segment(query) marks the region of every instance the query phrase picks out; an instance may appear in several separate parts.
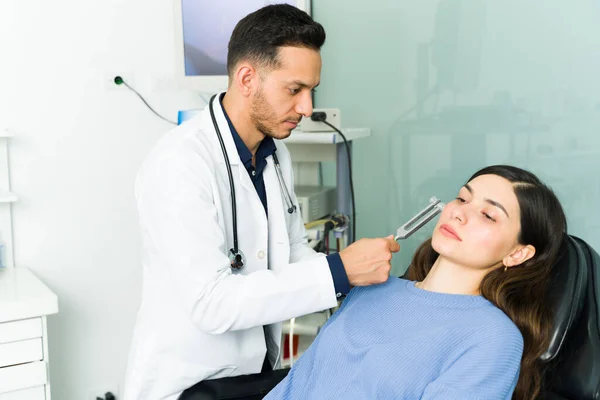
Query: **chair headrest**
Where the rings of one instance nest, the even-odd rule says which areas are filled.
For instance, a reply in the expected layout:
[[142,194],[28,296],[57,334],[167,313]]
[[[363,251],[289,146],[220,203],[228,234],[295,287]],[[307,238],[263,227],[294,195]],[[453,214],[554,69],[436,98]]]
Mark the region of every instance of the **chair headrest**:
[[[587,279],[589,288],[591,285],[592,298],[588,301],[595,301],[595,306],[590,308],[592,312],[595,308],[595,314],[593,316],[599,324],[595,332],[600,336],[600,261],[600,254],[587,243],[583,240],[577,237],[573,236],[576,242],[580,247],[585,255],[588,266],[589,264]],[[589,291],[587,296],[590,296]]]
[[584,305],[587,287],[588,272],[587,261],[581,248],[573,237],[565,235],[564,251],[557,263],[553,268],[552,277],[549,293],[549,303],[554,315],[553,326],[549,348],[540,358],[544,361],[550,361],[556,358],[572,326],[576,323]]

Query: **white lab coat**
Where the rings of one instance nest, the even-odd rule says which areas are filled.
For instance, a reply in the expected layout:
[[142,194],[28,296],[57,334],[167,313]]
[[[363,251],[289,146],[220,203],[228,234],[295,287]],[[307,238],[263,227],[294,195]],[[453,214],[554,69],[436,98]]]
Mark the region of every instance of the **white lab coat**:
[[[246,265],[238,272],[232,273],[227,253],[233,245],[233,235],[229,180],[221,148],[207,107],[200,113],[162,137],[145,160],[138,175],[135,188],[142,236],[143,290],[129,357],[124,400],[177,399],[183,390],[202,380],[260,372],[267,351],[272,366],[278,363],[282,321],[335,306],[337,299],[327,260],[308,247],[303,222],[299,213],[288,214],[271,156],[263,172],[268,204],[268,217],[244,166],[241,162],[219,101],[215,99],[214,110],[229,157],[236,193],[239,246],[246,258]],[[293,188],[293,175],[289,152],[283,143],[276,140],[277,153],[287,188]],[[268,325],[268,347],[262,325]],[[292,191],[293,202],[298,204]]]

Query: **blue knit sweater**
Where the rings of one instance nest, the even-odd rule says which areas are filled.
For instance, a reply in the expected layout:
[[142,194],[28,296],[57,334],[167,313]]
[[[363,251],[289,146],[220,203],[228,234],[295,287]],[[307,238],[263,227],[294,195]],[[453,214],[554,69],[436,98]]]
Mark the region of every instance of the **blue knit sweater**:
[[322,400],[333,399],[440,399],[449,400],[510,399],[516,385],[523,348],[523,340],[520,331],[504,313],[481,296],[452,295],[426,291],[415,287],[415,282],[392,277],[382,285],[355,288],[350,293],[339,310],[329,320],[310,347],[295,364],[286,378],[265,397],[269,400],[280,399]]

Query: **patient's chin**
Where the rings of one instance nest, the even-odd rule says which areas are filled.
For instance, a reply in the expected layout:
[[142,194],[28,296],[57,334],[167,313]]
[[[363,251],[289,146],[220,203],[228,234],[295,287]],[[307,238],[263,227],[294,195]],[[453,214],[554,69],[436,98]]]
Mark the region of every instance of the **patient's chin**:
[[445,255],[444,253],[448,251],[449,251],[449,247],[444,238],[439,232],[440,231],[435,231],[432,236],[431,243],[432,248],[439,254],[441,255]]
[[460,242],[454,240],[450,240],[446,238],[442,235],[434,233],[432,237],[431,245],[434,251],[439,254],[439,256],[450,260],[461,261],[465,260],[457,260],[465,257],[464,250],[460,248],[459,244]]

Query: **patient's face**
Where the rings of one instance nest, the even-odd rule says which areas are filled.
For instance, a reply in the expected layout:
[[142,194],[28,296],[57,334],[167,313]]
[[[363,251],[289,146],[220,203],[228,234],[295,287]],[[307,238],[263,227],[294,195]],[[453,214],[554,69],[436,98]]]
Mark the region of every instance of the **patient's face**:
[[440,255],[449,261],[466,267],[478,269],[492,269],[501,265],[502,259],[513,251],[518,244],[517,240],[520,230],[520,215],[518,201],[511,183],[504,178],[494,175],[483,175],[474,179],[460,189],[456,199],[446,205],[437,224],[432,237],[432,246]]

